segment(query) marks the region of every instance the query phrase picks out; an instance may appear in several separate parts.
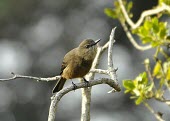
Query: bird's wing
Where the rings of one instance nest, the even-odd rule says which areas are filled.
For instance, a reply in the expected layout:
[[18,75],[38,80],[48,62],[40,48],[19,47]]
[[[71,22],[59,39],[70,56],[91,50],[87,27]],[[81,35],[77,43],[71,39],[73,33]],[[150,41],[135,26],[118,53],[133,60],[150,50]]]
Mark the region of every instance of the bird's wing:
[[62,74],[64,70],[68,65],[68,64],[72,63],[70,62],[75,60],[74,59],[76,52],[76,48],[73,49],[66,54],[64,58],[62,63],[60,75]]
[[62,74],[64,69],[68,66],[67,65],[64,61],[62,63],[60,75]]

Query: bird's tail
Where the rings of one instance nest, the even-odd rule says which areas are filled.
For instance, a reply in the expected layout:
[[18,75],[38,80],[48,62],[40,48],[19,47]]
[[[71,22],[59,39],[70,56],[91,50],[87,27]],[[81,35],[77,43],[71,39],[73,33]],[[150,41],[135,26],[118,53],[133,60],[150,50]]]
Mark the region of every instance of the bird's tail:
[[58,81],[53,89],[52,93],[55,93],[61,90],[63,87],[66,81],[66,79],[61,77]]

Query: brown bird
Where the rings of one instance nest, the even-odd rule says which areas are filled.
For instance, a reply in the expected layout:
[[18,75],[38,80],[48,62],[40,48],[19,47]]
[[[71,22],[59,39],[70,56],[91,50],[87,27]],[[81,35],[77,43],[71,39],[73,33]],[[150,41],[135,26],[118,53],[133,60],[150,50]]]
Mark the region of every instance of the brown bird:
[[[60,72],[61,77],[58,81],[54,88],[52,92],[54,93],[60,91],[63,87],[66,81],[66,80],[76,78],[83,78],[86,83],[87,83],[84,77],[89,71],[92,65],[94,59],[96,55],[97,50],[97,46],[95,45],[101,40],[99,39],[95,41],[91,39],[85,39],[87,40],[83,40],[78,47],[73,49],[66,54],[63,60],[61,68],[61,74]],[[75,85],[74,82],[73,84]]]

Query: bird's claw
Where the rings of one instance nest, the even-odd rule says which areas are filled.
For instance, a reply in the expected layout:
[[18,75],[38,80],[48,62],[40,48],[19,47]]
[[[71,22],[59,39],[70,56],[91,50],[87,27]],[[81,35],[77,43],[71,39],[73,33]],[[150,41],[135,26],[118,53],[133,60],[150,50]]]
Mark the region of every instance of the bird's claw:
[[89,81],[87,81],[84,77],[83,79],[86,86],[87,87],[91,86],[89,85]]
[[77,88],[76,83],[75,85],[72,81],[73,88],[74,92]]

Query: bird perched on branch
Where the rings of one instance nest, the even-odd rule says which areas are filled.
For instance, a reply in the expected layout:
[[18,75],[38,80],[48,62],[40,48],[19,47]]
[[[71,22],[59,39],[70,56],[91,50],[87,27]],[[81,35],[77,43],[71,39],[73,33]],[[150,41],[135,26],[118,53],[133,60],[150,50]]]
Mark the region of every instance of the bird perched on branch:
[[[58,81],[54,88],[52,92],[54,93],[60,91],[63,87],[66,81],[66,80],[76,78],[83,78],[86,83],[88,83],[87,82],[84,77],[89,71],[92,65],[94,59],[96,55],[97,49],[97,43],[101,40],[99,39],[95,41],[91,39],[85,39],[87,40],[83,40],[78,47],[73,49],[66,54],[63,60],[61,68],[61,74],[60,72],[61,77]],[[73,84],[75,85],[74,82]]]

